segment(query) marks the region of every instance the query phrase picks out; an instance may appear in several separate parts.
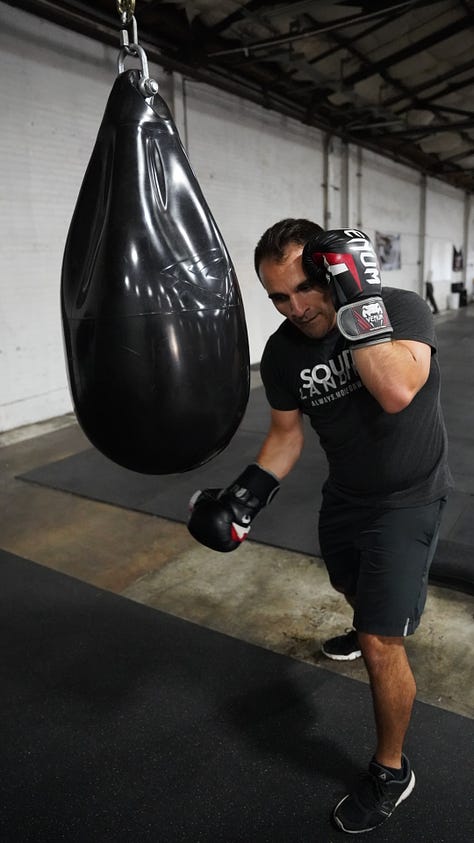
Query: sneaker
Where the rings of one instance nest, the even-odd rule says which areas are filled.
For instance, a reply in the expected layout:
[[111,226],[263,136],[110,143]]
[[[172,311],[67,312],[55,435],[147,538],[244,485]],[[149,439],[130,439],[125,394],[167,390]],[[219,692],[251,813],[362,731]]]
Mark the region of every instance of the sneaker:
[[370,831],[382,824],[393,812],[398,805],[409,796],[415,786],[415,778],[406,755],[402,755],[402,762],[404,777],[400,780],[394,779],[388,771],[373,760],[369,766],[369,770],[355,790],[343,798],[334,809],[333,818],[338,827],[345,832],[355,834]]
[[361,651],[358,640],[357,631],[353,629],[349,629],[342,635],[331,638],[322,644],[322,651],[324,655],[333,660],[353,660],[361,656]]

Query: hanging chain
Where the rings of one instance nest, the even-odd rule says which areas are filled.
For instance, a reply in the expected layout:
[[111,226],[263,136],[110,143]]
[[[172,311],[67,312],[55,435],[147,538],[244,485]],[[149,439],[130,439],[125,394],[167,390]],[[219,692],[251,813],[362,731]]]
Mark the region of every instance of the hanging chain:
[[129,24],[135,12],[135,0],[117,0],[117,9],[120,16],[123,24]]
[[[137,87],[145,98],[151,97],[158,93],[159,86],[157,81],[149,77],[148,60],[145,52],[142,47],[138,44],[138,38],[137,23],[133,13],[135,9],[135,0],[117,0],[117,8],[121,17],[122,27],[120,34],[121,49],[118,58],[118,73],[124,72],[124,65],[126,56],[133,56],[139,58],[141,67],[140,80]],[[132,40],[130,41],[127,26],[132,26]]]

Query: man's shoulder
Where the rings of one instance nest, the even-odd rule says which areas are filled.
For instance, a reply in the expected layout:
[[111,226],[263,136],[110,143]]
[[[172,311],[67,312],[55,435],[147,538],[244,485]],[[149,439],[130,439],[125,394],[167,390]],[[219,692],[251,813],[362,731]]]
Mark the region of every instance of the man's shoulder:
[[289,343],[294,345],[298,344],[301,332],[297,331],[288,320],[285,319],[269,337],[267,341],[267,346],[273,347],[277,347],[282,344]]
[[426,301],[416,291],[387,287],[382,290],[384,300],[393,329],[392,339],[413,340],[426,343],[436,350],[436,343],[433,318],[431,311]]
[[400,303],[405,302],[409,304],[416,302],[420,302],[424,303],[424,299],[416,291],[393,287],[384,286],[382,289],[382,296],[385,301],[400,301]]
[[421,295],[415,291],[392,287],[384,287],[382,290],[382,296],[388,311],[390,318],[396,314],[400,314],[400,317],[417,314],[421,318],[431,318],[431,311],[427,303]]
[[383,286],[382,291],[383,296],[391,297],[396,296],[406,297],[419,296],[415,291],[406,289],[388,286]]

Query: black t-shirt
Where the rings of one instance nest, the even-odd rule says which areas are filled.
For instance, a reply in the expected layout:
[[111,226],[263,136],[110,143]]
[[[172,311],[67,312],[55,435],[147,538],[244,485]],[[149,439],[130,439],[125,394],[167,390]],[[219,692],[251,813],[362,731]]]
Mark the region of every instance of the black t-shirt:
[[427,382],[403,411],[395,414],[386,413],[364,386],[352,361],[349,344],[335,328],[321,340],[309,338],[286,320],[268,340],[261,360],[261,374],[270,406],[278,410],[300,410],[309,417],[328,459],[329,467],[328,489],[360,504],[400,507],[426,504],[445,495],[453,485],[447,462],[447,436],[440,403],[440,375],[432,314],[426,302],[414,292],[384,287],[383,297],[393,328],[392,339],[424,342],[432,347],[430,374]]

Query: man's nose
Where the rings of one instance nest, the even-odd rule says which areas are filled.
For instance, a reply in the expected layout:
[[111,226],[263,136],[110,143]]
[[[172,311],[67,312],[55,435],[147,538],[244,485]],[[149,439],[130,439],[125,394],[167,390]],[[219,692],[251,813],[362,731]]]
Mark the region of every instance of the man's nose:
[[290,305],[291,315],[296,318],[300,318],[303,317],[307,309],[307,304],[304,300],[301,294],[293,294],[290,298]]

